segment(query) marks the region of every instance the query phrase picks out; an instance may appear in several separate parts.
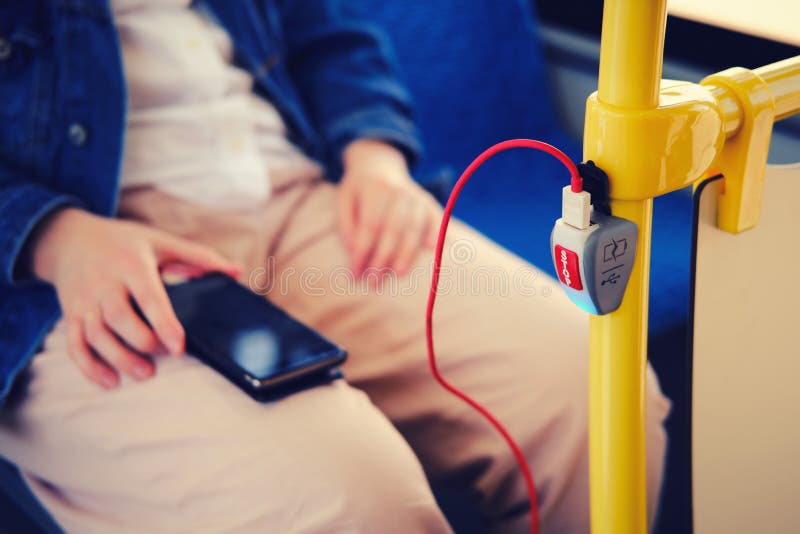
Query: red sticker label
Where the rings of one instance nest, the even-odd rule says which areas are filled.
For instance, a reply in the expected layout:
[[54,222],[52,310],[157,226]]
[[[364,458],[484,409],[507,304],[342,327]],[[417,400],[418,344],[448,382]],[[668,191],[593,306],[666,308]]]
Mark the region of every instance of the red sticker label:
[[573,251],[567,249],[559,245],[555,245],[555,259],[556,269],[560,280],[564,285],[577,290],[582,290],[582,285],[579,272],[578,254]]

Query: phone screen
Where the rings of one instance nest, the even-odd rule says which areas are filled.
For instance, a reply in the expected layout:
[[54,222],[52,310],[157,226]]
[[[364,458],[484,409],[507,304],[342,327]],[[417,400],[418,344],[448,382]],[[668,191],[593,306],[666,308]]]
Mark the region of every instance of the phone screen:
[[261,296],[255,294],[229,277],[219,273],[213,273],[174,285],[168,285],[167,290],[176,313],[186,332],[188,351],[201,359],[214,359],[210,363],[230,370],[237,367],[249,375],[248,379],[263,380],[292,373],[331,359],[339,361],[345,359],[343,350],[310,328],[299,322]]

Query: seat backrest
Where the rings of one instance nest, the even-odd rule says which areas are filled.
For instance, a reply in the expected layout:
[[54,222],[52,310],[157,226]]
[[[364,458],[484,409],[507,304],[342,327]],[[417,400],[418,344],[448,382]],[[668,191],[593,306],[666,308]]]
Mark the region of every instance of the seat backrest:
[[344,0],[378,24],[389,34],[394,45],[402,75],[415,100],[415,107],[425,146],[424,168],[447,164],[462,168],[474,156],[489,145],[506,138],[545,136],[556,127],[547,75],[530,0],[439,0],[412,2],[398,0]]

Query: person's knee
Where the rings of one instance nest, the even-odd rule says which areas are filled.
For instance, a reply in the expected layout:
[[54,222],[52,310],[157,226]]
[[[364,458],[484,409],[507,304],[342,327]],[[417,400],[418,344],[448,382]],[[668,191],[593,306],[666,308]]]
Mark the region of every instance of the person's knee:
[[366,440],[378,439],[384,442],[380,455],[368,454],[373,448],[356,445],[349,456],[338,466],[341,474],[326,484],[346,494],[342,518],[365,532],[449,532],[449,527],[436,502],[424,473],[417,459],[399,435],[381,437],[366,435],[362,438]]
[[[295,503],[289,507],[302,512],[303,521],[315,521],[310,530],[381,532],[449,532],[449,527],[437,505],[422,468],[410,447],[392,425],[369,401],[361,392],[346,387],[344,395],[334,394],[339,399],[339,416],[329,412],[327,417],[305,417],[304,425],[314,427],[310,439],[314,441],[302,447],[307,452],[303,457],[293,456],[298,463],[295,482],[289,486],[298,494],[286,497]],[[274,472],[274,460],[266,460],[263,467],[265,473]],[[298,530],[289,517],[286,530]],[[271,434],[271,429],[265,429],[264,434]],[[337,398],[328,398],[333,403]]]

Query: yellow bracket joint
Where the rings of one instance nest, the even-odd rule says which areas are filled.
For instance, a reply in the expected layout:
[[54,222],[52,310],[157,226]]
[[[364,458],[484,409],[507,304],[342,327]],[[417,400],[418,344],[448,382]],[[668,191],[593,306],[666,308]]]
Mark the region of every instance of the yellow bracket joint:
[[[596,163],[608,173],[611,179],[611,198],[621,200],[642,200],[659,196],[692,184],[704,176],[709,169],[721,172],[725,178],[719,205],[718,225],[723,230],[738,233],[754,226],[758,221],[765,168],[772,129],[776,117],[775,104],[769,84],[753,71],[741,68],[732,68],[708,77],[699,84],[666,80],[661,83],[657,107],[649,109],[631,109],[614,106],[601,101],[594,92],[587,100],[587,117],[584,138],[585,153],[591,154]],[[637,180],[615,180],[613,176],[636,176]]]
[[[722,148],[725,138],[723,130],[723,114],[718,102],[709,89],[693,83],[663,80],[660,89],[658,106],[650,109],[633,109],[617,107],[601,101],[595,92],[588,99],[584,138],[585,154],[591,154],[596,164],[605,170],[611,179],[611,198],[621,200],[644,200],[674,191],[693,183],[710,167]],[[637,177],[635,179],[614,179],[615,176]]]
[[724,187],[719,199],[717,222],[720,229],[733,233],[739,233],[755,226],[759,217],[763,184],[769,146],[775,115],[775,104],[769,85],[752,71],[738,67],[729,69],[705,78],[700,84],[706,87],[722,102],[734,98],[739,110],[736,114],[737,130],[732,132],[726,127],[730,136],[714,163],[714,168],[724,175]]

